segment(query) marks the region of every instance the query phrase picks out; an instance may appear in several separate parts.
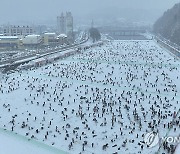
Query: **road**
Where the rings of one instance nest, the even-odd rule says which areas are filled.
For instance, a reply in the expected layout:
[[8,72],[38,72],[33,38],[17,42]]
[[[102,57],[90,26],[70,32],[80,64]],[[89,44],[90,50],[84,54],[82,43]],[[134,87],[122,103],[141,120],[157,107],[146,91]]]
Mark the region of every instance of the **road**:
[[[49,55],[56,53],[61,52],[65,50],[66,50],[77,47],[82,44],[88,41],[86,40],[85,40],[80,43],[71,45],[64,47],[54,49],[50,49],[50,50],[38,53],[26,56],[16,58],[12,60],[8,60],[6,61],[0,62],[0,68],[4,68],[8,66],[13,63],[14,63],[18,64],[15,62],[21,61],[26,62],[39,58]],[[38,56],[36,55],[38,54]],[[21,63],[23,63],[21,62],[19,62]]]
[[[31,54],[32,55],[28,55],[21,57],[16,58],[5,60],[7,61],[0,62],[0,68],[3,68],[10,65],[10,64],[14,63],[18,61],[23,61],[23,59],[25,63],[26,62],[30,61],[29,59],[33,58],[32,59],[32,60],[35,59],[43,57],[49,55],[56,53],[61,52],[65,50],[66,50],[77,47],[82,44],[87,42],[89,38],[88,34],[86,33],[85,32],[83,37],[82,35],[81,41],[78,43],[63,47],[55,48],[56,49],[51,49],[35,53]],[[38,53],[38,57],[37,55]],[[27,58],[27,61],[26,60]]]

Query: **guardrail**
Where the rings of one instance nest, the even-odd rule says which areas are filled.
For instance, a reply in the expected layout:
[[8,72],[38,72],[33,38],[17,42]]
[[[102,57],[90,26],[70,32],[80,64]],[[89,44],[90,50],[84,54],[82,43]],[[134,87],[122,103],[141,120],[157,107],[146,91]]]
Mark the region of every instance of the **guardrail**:
[[73,47],[71,51],[69,48],[69,51],[65,50],[64,52],[58,53],[54,53],[53,52],[52,57],[43,57],[39,58],[39,62],[37,58],[37,61],[33,61],[30,63],[22,66],[21,68],[24,69],[28,69],[32,67],[37,67],[48,64],[49,63],[51,63],[57,60],[66,58],[67,57],[68,57],[77,53],[80,53],[90,48],[103,45],[103,41],[99,41],[99,42],[88,45],[80,46],[80,45],[74,49]]

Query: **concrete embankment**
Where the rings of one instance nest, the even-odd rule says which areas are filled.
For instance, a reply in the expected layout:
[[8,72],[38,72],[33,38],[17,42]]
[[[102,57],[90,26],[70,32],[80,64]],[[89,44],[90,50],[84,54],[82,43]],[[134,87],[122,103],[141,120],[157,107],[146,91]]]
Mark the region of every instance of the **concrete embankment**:
[[180,47],[179,49],[172,46],[167,43],[158,37],[155,37],[155,39],[156,39],[158,44],[159,44],[163,47],[167,49],[174,55],[179,58],[180,58]]

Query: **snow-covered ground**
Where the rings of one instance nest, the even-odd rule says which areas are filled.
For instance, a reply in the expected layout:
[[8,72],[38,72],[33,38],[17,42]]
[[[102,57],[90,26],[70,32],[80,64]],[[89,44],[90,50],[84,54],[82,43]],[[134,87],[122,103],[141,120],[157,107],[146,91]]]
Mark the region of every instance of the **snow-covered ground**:
[[[82,54],[76,55],[47,66],[32,70],[0,76],[0,127],[17,133],[42,143],[73,154],[80,153],[111,154],[109,153],[134,154],[143,153],[141,154],[155,153],[159,147],[158,145],[153,148],[148,148],[144,142],[144,135],[148,132],[154,131],[158,132],[160,136],[165,136],[169,131],[169,135],[179,136],[180,125],[177,113],[180,107],[179,103],[180,97],[180,84],[179,80],[180,74],[180,62],[173,57],[161,48],[152,40],[148,41],[112,41],[107,43],[103,46],[90,49]],[[160,152],[168,152],[161,147]],[[174,118],[174,124],[170,123]]]
[[179,154],[180,152],[180,143],[177,147],[177,150],[176,148],[175,154]]
[[3,154],[26,154],[24,153],[33,154],[57,154],[64,153],[59,150],[54,148],[53,148],[38,142],[34,141],[28,140],[28,138],[15,134],[12,133],[7,131],[1,130],[0,131],[0,153]]

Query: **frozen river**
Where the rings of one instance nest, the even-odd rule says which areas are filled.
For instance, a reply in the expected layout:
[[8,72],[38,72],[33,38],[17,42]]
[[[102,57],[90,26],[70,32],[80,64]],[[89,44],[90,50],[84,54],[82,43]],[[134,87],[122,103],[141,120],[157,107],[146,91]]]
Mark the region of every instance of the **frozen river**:
[[[160,137],[167,136],[180,136],[179,110],[180,108],[180,62],[167,51],[159,46],[152,40],[137,40],[135,41],[111,41],[106,43],[101,47],[96,47],[88,50],[81,54],[76,55],[50,65],[35,69],[24,71],[2,76],[0,82],[0,127],[50,146],[74,154],[82,153],[87,154],[95,153],[96,154],[108,154],[112,153],[123,154],[151,154],[158,151],[159,144],[149,149],[144,141],[145,134],[153,131],[159,134]],[[166,153],[172,153],[178,143],[174,143],[171,147],[170,144],[162,145],[159,151]]]

